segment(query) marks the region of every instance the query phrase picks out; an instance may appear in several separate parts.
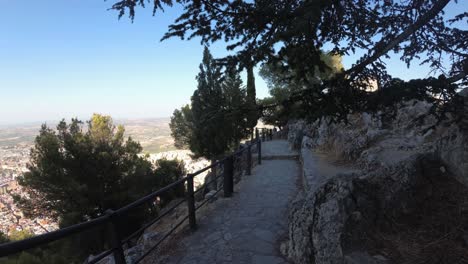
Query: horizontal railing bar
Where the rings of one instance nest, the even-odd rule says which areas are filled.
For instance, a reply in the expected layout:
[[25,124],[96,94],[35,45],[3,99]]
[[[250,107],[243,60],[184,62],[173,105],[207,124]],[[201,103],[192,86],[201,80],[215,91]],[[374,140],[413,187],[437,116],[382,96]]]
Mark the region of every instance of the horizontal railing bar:
[[[237,155],[238,154],[246,150],[246,147],[243,148],[227,156],[222,159],[215,162],[208,166],[193,173],[191,173],[195,176],[204,172],[210,169],[211,169],[216,166],[223,163],[225,160],[231,156]],[[251,146],[258,144],[257,140],[252,143],[250,143],[250,147]]]
[[233,156],[237,156],[243,152],[246,151],[247,147],[242,147],[244,148],[241,148],[230,155]]
[[185,202],[186,202],[186,199],[184,198],[176,204],[165,211],[165,212],[149,222],[140,228],[136,231],[121,242],[123,244],[127,243],[130,240],[136,236],[141,232],[152,225],[163,217],[170,213],[171,212],[176,208]]
[[106,223],[110,221],[110,215],[105,215],[86,222],[81,223],[54,231],[43,234],[26,239],[18,241],[0,244],[0,257],[6,256],[12,254],[22,251],[26,250],[48,243],[64,238],[68,236]]
[[[18,241],[0,244],[0,257],[1,257],[13,254],[49,243],[66,237],[73,234],[78,233],[109,222],[111,217],[118,217],[158,196],[160,196],[174,187],[184,183],[187,179],[187,176],[164,187],[121,208],[111,214],[102,216],[89,221],[80,223],[54,231],[39,235],[26,239]],[[261,143],[258,138],[255,140],[250,142],[247,146],[242,148],[220,160],[192,174],[194,176],[204,172],[224,162],[227,158],[235,156],[247,150],[247,147],[256,145]],[[183,220],[176,225],[171,231],[158,242],[156,246],[160,244],[164,239],[186,220],[189,219],[187,215]],[[157,221],[184,202],[184,199],[182,201],[151,222],[153,223]],[[129,236],[124,242],[128,242],[133,236]],[[133,235],[145,229],[146,228],[141,228],[136,232]],[[211,181],[216,180],[223,175],[221,174]],[[215,193],[216,195],[222,188]],[[154,247],[149,251],[153,251]],[[141,257],[138,261],[141,261]],[[197,192],[202,189],[200,188]]]
[[156,197],[161,195],[178,185],[182,184],[183,183],[187,180],[187,176],[185,177],[180,179],[162,188],[157,191],[137,200],[119,209],[114,212],[115,215],[120,215],[125,213],[130,210],[143,204],[155,198]]
[[142,260],[158,246],[178,228],[183,223],[188,219],[188,215],[187,215],[177,224],[169,231],[153,246],[144,254],[134,262],[136,264],[140,262]]
[[219,189],[215,192],[211,198],[205,199],[205,201],[204,201],[195,208],[195,210],[197,210],[207,203],[209,201],[214,198],[214,196],[218,194],[222,189],[221,187],[220,189]]
[[193,193],[196,194],[201,191],[203,190],[203,188],[212,183],[216,181],[224,175],[222,174],[219,175],[215,177],[215,178],[208,182],[206,182],[202,185],[198,187],[198,189]]
[[229,156],[228,156],[224,158],[215,162],[208,166],[193,173],[191,174],[194,176],[196,176],[208,170],[213,168],[218,165],[222,164]]
[[215,161],[217,162],[213,163],[210,165],[193,173],[191,174],[194,176],[196,176],[208,170],[213,168],[221,163],[221,161]]
[[101,253],[90,261],[85,263],[89,264],[94,264],[98,262],[104,258],[108,256],[113,253],[113,250],[115,249],[110,249],[106,251]]
[[121,215],[132,209],[145,203],[154,198],[163,194],[172,188],[186,181],[186,177],[185,177],[159,190],[121,208],[117,210],[112,214],[99,217],[86,222],[81,223],[54,231],[22,240],[8,243],[0,244],[0,257],[12,254],[29,249],[64,238],[69,235],[83,231],[108,222],[111,215]]

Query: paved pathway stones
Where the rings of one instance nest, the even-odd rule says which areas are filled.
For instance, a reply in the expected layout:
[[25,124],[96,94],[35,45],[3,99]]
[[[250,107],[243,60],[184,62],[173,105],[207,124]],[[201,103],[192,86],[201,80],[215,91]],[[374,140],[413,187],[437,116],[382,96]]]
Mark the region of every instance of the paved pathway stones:
[[286,140],[273,140],[275,141],[271,141],[263,142],[262,147],[262,157],[265,159],[293,159],[298,158],[298,154],[297,152],[290,149],[289,144]]
[[[299,176],[299,166],[297,161],[289,159],[276,159],[264,161],[253,169],[251,176],[243,176],[242,180],[236,185],[233,197],[229,198],[220,198],[216,201],[217,205],[206,217],[198,220],[198,230],[180,241],[180,249],[165,263],[190,264],[232,263],[247,264],[282,264],[289,263],[279,254],[279,244],[281,240],[287,233],[287,222],[288,204],[295,195],[297,191],[296,181]],[[277,140],[262,143],[262,151],[269,156],[285,156],[298,154],[289,150],[289,146],[285,140]]]

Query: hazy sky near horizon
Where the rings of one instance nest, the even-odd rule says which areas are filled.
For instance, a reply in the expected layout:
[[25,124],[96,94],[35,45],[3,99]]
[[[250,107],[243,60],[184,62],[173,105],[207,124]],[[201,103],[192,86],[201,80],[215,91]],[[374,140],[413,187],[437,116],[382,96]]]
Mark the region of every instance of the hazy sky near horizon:
[[[139,9],[133,23],[126,17],[118,20],[116,12],[107,10],[115,0],[60,0],[30,1],[0,0],[0,125],[61,119],[75,117],[86,119],[94,112],[109,114],[116,118],[135,118],[166,117],[171,115],[174,109],[188,103],[196,85],[196,78],[203,48],[198,40],[184,41],[175,38],[162,42],[158,41],[166,31],[167,27],[180,13],[182,7],[167,8],[165,13],[158,13],[153,17],[151,7]],[[390,74],[403,79],[426,77],[429,71],[427,67],[414,65],[409,71],[397,56],[387,61]],[[266,85],[258,75],[256,80],[258,97],[263,98],[269,94]],[[451,3],[446,9],[448,15],[456,13],[465,8],[460,0],[458,4]],[[225,55],[224,46],[220,43],[211,47],[212,54],[216,57]],[[349,67],[358,59],[361,54],[343,57],[344,66]]]

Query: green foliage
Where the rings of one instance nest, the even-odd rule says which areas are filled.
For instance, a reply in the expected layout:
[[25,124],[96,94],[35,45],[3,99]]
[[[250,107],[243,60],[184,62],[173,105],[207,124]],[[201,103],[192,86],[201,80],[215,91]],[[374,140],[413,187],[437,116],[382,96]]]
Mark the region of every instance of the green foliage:
[[6,243],[11,241],[10,240],[8,236],[2,232],[0,232],[0,244]]
[[[19,254],[14,255],[0,258],[0,264],[34,264],[51,263],[58,264],[81,263],[83,260],[74,260],[64,255],[64,252],[61,250],[56,250],[59,248],[57,243],[52,243],[56,245],[53,248],[49,245],[42,248],[37,248],[19,253]],[[32,232],[28,230],[24,230],[20,231],[15,230],[11,232],[9,237],[4,234],[0,232],[0,244],[12,241],[17,241],[29,238],[35,236]]]
[[255,101],[255,87],[249,96],[249,91],[243,87],[243,83],[238,73],[234,70],[231,69],[225,73],[225,77],[222,84],[222,88],[224,97],[224,103],[225,113],[223,114],[224,122],[223,132],[228,138],[230,142],[227,142],[229,147],[237,147],[240,141],[246,137],[248,133],[247,129],[251,126],[253,122],[257,123],[258,117],[258,112],[255,104],[251,103]]
[[17,230],[13,230],[9,235],[8,237],[10,241],[17,241],[32,237],[35,235],[30,231],[28,230],[23,230],[19,231]]
[[83,262],[83,259],[77,258],[71,258],[65,255],[63,251],[57,251],[57,247],[53,249],[48,247],[41,249],[35,249],[22,252],[16,255],[0,258],[0,264],[41,264],[45,263],[56,264],[78,264]]
[[197,77],[198,85],[191,99],[191,107],[185,106],[179,110],[176,110],[171,118],[171,131],[177,145],[182,148],[186,146],[193,152],[195,157],[204,157],[210,159],[215,159],[221,156],[227,151],[238,145],[241,139],[245,138],[247,134],[247,117],[250,112],[247,93],[243,86],[242,81],[238,73],[232,69],[228,70],[224,76],[207,48],[204,51],[203,61],[200,67],[200,72]]
[[281,130],[295,114],[295,112],[291,111],[291,108],[286,108],[280,104],[276,106],[277,102],[276,98],[272,97],[268,97],[263,99],[258,102],[262,105],[275,105],[274,107],[269,107],[263,109],[261,118],[264,124],[273,125],[271,126],[279,127]]
[[[408,28],[412,29],[408,37],[398,40],[391,49],[401,55],[401,60],[409,64],[415,58],[420,58],[423,54],[427,59],[423,61],[436,69],[444,69],[440,55],[445,54],[452,55],[452,72],[460,70],[466,58],[466,39],[468,32],[460,29],[457,23],[466,23],[468,15],[462,8],[457,16],[444,17],[443,9],[451,0],[441,0],[377,1],[373,0],[353,1],[306,0],[236,1],[214,0],[209,1],[172,0],[154,1],[154,11],[161,10],[164,5],[171,6],[175,3],[184,5],[184,11],[169,28],[163,40],[171,37],[186,38],[200,37],[204,44],[222,41],[227,42],[227,49],[235,53],[223,59],[227,62],[239,63],[245,66],[260,62],[271,61],[278,57],[287,59],[289,67],[306,74],[313,72],[313,65],[320,65],[320,51],[326,46],[332,46],[335,53],[347,54],[358,49],[372,50],[377,53],[394,40]],[[111,9],[117,10],[120,17],[127,12],[132,20],[139,5],[144,7],[145,0],[130,1],[126,0],[116,0]],[[385,69],[385,65],[377,60],[367,65],[370,71]],[[430,14],[420,24],[414,23],[425,14]],[[364,60],[373,54],[370,52],[359,61]]]
[[[12,257],[4,258],[0,259],[0,264],[39,264],[46,263],[45,260],[33,254],[26,252],[22,252],[16,257]],[[56,262],[48,262],[51,263],[58,263]]]
[[220,129],[224,123],[224,118],[220,114],[223,108],[222,79],[221,68],[217,66],[207,47],[204,49],[203,60],[200,66],[200,72],[197,77],[198,85],[191,99],[191,108],[193,116],[194,125],[193,134],[194,134],[190,143],[190,150],[197,156],[203,156],[209,159],[215,158],[223,154],[227,150],[226,142],[226,138],[224,134],[220,133]]
[[260,75],[266,82],[271,94],[274,95],[275,92],[270,91],[278,89],[286,90],[290,93],[306,89],[311,84],[320,84],[324,81],[331,79],[344,70],[344,67],[342,63],[342,56],[328,52],[328,53],[320,52],[320,58],[323,63],[322,68],[317,65],[312,66],[316,69],[306,76],[306,80],[302,79],[296,71],[288,67],[287,66],[287,60],[276,61],[273,63],[265,63],[261,66]]
[[187,149],[189,146],[190,139],[192,136],[193,119],[191,110],[189,105],[185,105],[180,110],[178,109],[174,110],[173,114],[171,117],[170,124],[169,124],[171,131],[171,135],[174,139],[174,144],[176,148],[181,149]]
[[153,173],[151,163],[138,156],[142,149],[140,145],[130,138],[124,140],[124,130],[122,126],[114,127],[111,117],[95,114],[88,123],[88,129],[84,132],[81,121],[73,118],[69,125],[63,120],[57,125],[57,132],[43,125],[31,153],[29,171],[18,179],[19,184],[23,187],[29,197],[17,197],[20,206],[27,215],[35,217],[47,215],[64,223],[75,223],[88,220],[103,215],[106,209],[116,209],[132,201],[134,197],[126,191],[128,181],[134,178],[143,178]]
[[395,78],[391,80],[381,89],[367,95],[370,98],[364,102],[363,110],[372,112],[381,111],[388,115],[393,116],[396,112],[396,107],[398,103],[411,100],[426,101],[433,104],[430,113],[438,117],[439,122],[445,119],[446,113],[451,113],[451,117],[458,122],[463,118],[464,109],[463,108],[464,103],[462,97],[456,93],[459,85],[447,83],[445,77],[441,76],[437,78],[418,79],[407,81]]
[[262,115],[262,121],[268,124],[280,127],[284,127],[289,120],[297,118],[302,118],[308,113],[300,102],[291,102],[285,105],[284,102],[291,98],[295,93],[303,91],[311,84],[319,85],[323,82],[332,78],[343,71],[343,66],[341,60],[341,56],[328,53],[321,53],[321,59],[325,64],[321,69],[316,64],[314,73],[307,76],[308,80],[306,81],[298,77],[296,73],[289,68],[284,66],[285,61],[280,61],[270,64],[263,64],[260,70],[260,75],[267,83],[271,97],[265,98],[260,101],[260,104],[264,106],[273,106],[271,107],[264,107]]
[[[461,8],[459,14],[449,15],[444,13],[444,8],[451,2],[463,5],[462,1],[444,0],[413,0],[403,1],[369,0],[355,1],[303,0],[237,1],[215,0],[159,0],[154,2],[154,11],[161,10],[165,5],[171,6],[175,3],[183,4],[184,8],[181,14],[170,27],[162,39],[174,37],[182,39],[200,37],[202,44],[209,44],[220,41],[226,43],[226,47],[230,54],[218,60],[222,64],[247,69],[260,63],[274,64],[281,63],[284,72],[294,73],[294,78],[301,81],[301,88],[307,90],[291,98],[300,102],[302,112],[308,112],[317,117],[328,115],[343,119],[351,111],[359,110],[362,105],[373,104],[362,100],[371,100],[361,88],[368,80],[374,80],[382,87],[393,78],[387,74],[385,62],[381,59],[393,50],[408,67],[415,58],[430,66],[432,70],[447,74],[446,78],[453,81],[462,80],[465,86],[468,82],[468,31],[459,27],[468,20],[468,13]],[[324,47],[330,48],[334,54],[345,55],[363,50],[364,54],[352,67],[342,74],[338,74],[333,82],[317,85],[316,78],[322,79],[330,76],[316,76],[326,67],[327,61],[322,59]],[[133,19],[138,6],[145,6],[145,0],[114,0],[113,9],[118,11],[120,17],[126,13]],[[443,93],[451,93],[447,88]]]
[[[183,161],[175,160],[159,159],[161,160],[156,161],[156,167],[154,180],[153,186],[165,186],[177,181],[184,177],[187,173],[184,162]],[[185,190],[184,184],[180,184],[177,188],[168,192],[161,197],[161,205],[164,205],[170,201],[175,198],[179,198],[184,196]],[[158,190],[153,187],[152,192]]]
[[[111,117],[94,114],[87,124],[86,130],[81,121],[74,119],[68,125],[63,119],[58,125],[56,131],[43,125],[31,151],[29,171],[17,180],[27,195],[15,197],[16,202],[26,215],[33,217],[38,216],[50,216],[58,221],[61,228],[104,215],[109,208],[115,210],[167,185],[185,175],[184,164],[178,161],[159,161],[155,170],[150,161],[140,155],[142,149],[139,143],[130,138],[124,139],[124,127],[114,125]],[[62,252],[59,255],[84,257],[91,252],[96,253],[108,244],[105,227],[101,227],[70,237],[55,245],[53,251]],[[158,211],[154,204],[148,204],[134,210],[119,219],[118,227],[123,237],[127,235],[138,228],[144,221],[156,215]],[[164,203],[177,196],[181,196],[184,192],[183,187],[163,198]]]

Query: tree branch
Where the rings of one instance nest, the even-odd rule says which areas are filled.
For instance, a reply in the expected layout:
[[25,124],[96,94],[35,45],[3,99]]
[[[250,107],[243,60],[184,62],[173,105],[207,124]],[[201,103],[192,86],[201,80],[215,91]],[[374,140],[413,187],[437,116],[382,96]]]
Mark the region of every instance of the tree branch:
[[385,45],[385,39],[391,38],[390,36],[386,36],[381,39],[375,46],[373,55],[363,60],[358,64],[346,71],[345,70],[345,74],[349,74],[352,79],[358,74],[364,70],[367,66],[374,62],[380,57],[384,55],[415,32],[425,25],[431,20],[439,14],[442,10],[451,0],[440,0],[425,14],[418,19],[415,23],[411,25],[407,28],[400,34],[392,40]]

